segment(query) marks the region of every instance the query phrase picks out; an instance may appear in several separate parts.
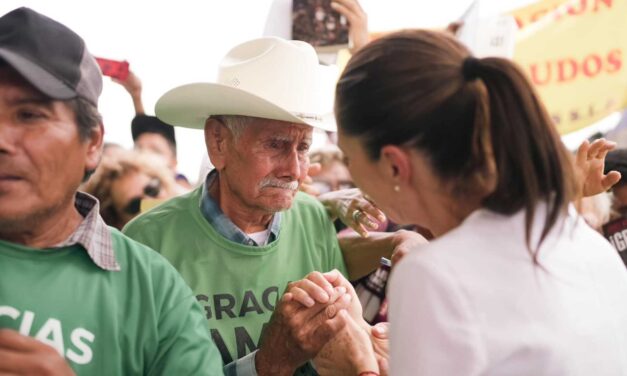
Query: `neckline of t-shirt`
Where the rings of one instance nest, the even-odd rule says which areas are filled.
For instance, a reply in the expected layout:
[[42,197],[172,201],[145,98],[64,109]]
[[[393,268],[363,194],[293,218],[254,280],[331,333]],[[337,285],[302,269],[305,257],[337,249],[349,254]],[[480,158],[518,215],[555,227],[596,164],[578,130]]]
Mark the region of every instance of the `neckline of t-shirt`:
[[78,244],[56,248],[45,248],[41,249],[30,247],[23,245],[2,240],[0,240],[0,255],[23,259],[42,258],[46,258],[50,259],[65,256],[74,251],[79,247]]
[[[256,256],[266,255],[276,251],[281,240],[281,234],[279,233],[275,240],[268,244],[261,246],[254,246],[238,243],[225,238],[225,237],[218,233],[203,216],[200,207],[200,202],[202,199],[202,189],[198,189],[196,193],[196,198],[190,201],[190,210],[194,219],[202,230],[206,234],[228,251],[241,254]],[[282,220],[284,224],[285,215]]]

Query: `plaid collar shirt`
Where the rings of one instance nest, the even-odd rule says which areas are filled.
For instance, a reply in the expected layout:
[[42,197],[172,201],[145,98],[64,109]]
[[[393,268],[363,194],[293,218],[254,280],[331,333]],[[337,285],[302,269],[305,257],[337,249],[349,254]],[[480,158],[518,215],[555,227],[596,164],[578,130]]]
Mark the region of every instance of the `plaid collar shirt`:
[[[202,189],[202,196],[200,206],[201,212],[203,216],[214,228],[222,236],[229,240],[240,244],[252,246],[260,246],[256,242],[234,224],[224,213],[220,208],[218,204],[209,194],[209,188],[217,182],[218,176],[217,170],[213,169],[207,176]],[[278,238],[281,220],[281,213],[279,212],[274,214],[269,226],[270,233],[267,241],[267,245]]]
[[56,245],[54,248],[58,248],[70,246],[77,244],[81,245],[95,264],[102,269],[109,271],[120,271],[120,267],[115,258],[115,253],[113,247],[111,230],[99,214],[99,203],[96,198],[88,194],[81,192],[77,192],[75,198],[75,206],[78,211],[84,218],[78,227],[70,237],[61,243]]

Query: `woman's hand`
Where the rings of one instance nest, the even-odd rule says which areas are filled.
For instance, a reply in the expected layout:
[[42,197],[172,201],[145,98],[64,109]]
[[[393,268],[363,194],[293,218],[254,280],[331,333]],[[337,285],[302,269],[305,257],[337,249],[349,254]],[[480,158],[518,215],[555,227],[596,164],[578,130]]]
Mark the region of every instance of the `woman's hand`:
[[576,172],[581,182],[581,191],[583,197],[593,196],[606,191],[621,180],[621,174],[617,171],[611,171],[607,174],[604,174],[604,168],[605,158],[608,152],[616,147],[616,143],[602,139],[598,139],[591,143],[587,139],[583,142],[577,151],[575,164],[576,168]]

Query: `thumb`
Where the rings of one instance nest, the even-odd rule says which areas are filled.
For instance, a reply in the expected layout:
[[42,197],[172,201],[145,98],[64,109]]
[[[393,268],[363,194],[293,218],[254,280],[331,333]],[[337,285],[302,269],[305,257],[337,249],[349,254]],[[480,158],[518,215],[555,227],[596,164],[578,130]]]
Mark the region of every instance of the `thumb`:
[[378,323],[372,327],[372,333],[375,338],[382,339],[388,339],[389,329],[389,323],[387,322],[380,322],[382,323]]
[[319,174],[321,172],[322,168],[321,164],[319,163],[314,163],[309,166],[308,173],[309,176],[315,176]]
[[603,179],[602,184],[605,190],[609,189],[610,188],[621,180],[621,174],[617,171],[610,171]]

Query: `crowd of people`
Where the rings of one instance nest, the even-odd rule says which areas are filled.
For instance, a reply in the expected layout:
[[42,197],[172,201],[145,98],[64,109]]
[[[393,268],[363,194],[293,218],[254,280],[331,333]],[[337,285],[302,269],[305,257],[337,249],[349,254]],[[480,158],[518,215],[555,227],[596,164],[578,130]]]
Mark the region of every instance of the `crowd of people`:
[[[583,143],[574,155],[567,150],[529,81],[513,62],[499,58],[476,58],[448,31],[406,30],[368,42],[365,14],[356,0],[336,0],[334,7],[350,21],[353,55],[335,86],[335,123],[319,108],[317,74],[322,67],[312,45],[268,36],[233,46],[219,65],[216,82],[191,83],[171,89],[157,101],[154,117],[146,114],[141,98],[141,80],[132,72],[120,83],[130,95],[136,114],[129,128],[135,150],[104,143],[104,129],[98,107],[103,77],[83,38],[62,24],[28,8],[19,8],[0,17],[0,374],[34,375],[390,375],[627,375],[627,269],[620,256],[627,260],[626,174],[627,153],[604,139]],[[193,128],[204,137],[210,166],[196,183],[177,172],[175,127]],[[313,129],[337,133],[337,144],[311,151]]]

